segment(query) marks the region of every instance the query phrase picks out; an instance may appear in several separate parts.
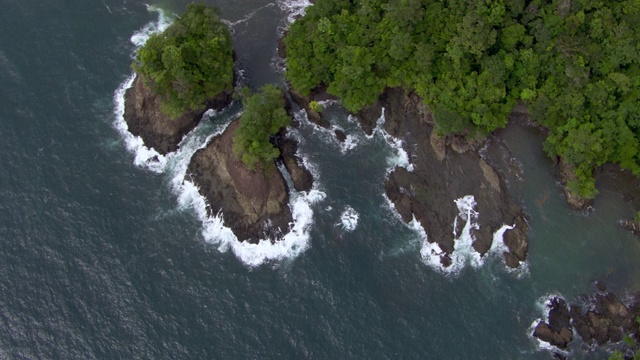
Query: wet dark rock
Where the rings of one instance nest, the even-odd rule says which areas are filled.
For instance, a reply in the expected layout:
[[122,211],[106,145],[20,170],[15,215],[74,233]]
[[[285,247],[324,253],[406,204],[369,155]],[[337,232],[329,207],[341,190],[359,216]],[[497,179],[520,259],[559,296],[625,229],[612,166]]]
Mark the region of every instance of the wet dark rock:
[[[508,265],[515,268],[526,259],[527,247],[527,225],[521,207],[508,195],[502,177],[476,152],[483,145],[479,140],[467,141],[461,138],[439,138],[433,134],[434,124],[430,113],[416,94],[406,94],[400,89],[388,89],[377,103],[359,112],[356,116],[365,132],[371,133],[384,107],[385,111],[384,129],[393,136],[402,139],[416,169],[411,172],[403,168],[397,168],[391,172],[385,184],[386,193],[405,222],[409,222],[415,216],[427,233],[429,241],[436,242],[444,253],[441,257],[442,264],[450,264],[450,255],[454,249],[454,236],[450,229],[459,212],[454,200],[472,194],[477,204],[475,210],[479,212],[480,229],[472,231],[475,239],[472,247],[482,255],[490,249],[493,239],[493,233],[506,223],[516,227],[505,232],[505,243],[510,250],[504,255]],[[457,144],[458,151],[448,151],[453,141]],[[459,226],[464,220],[458,219]]]
[[125,108],[124,119],[128,126],[129,131],[135,136],[140,136],[147,147],[153,148],[162,155],[175,151],[183,137],[199,123],[206,109],[221,109],[229,105],[232,100],[232,91],[222,93],[213,98],[209,99],[202,110],[190,111],[176,119],[172,119],[160,111],[160,97],[152,92],[144,83],[139,75],[133,85],[125,94]]
[[281,152],[281,159],[291,177],[294,187],[296,191],[309,191],[313,186],[313,177],[309,170],[304,167],[302,160],[297,154],[298,144],[296,140],[290,138],[286,138],[283,133],[282,139],[277,144]]
[[334,132],[339,142],[343,143],[346,139],[346,135],[342,130],[336,129]]
[[209,204],[208,210],[210,214],[222,213],[226,225],[230,227],[239,239],[254,242],[261,238],[273,238],[287,232],[292,219],[288,204],[289,197],[284,179],[275,166],[270,167],[263,171],[259,170],[250,170],[238,159],[233,155],[232,146],[233,134],[238,125],[238,121],[233,121],[222,135],[215,138],[204,148],[197,151],[194,155],[189,165],[187,178],[195,183]]
[[569,310],[567,305],[564,299],[556,297],[551,300],[548,322],[539,322],[534,331],[533,336],[537,338],[561,349],[565,349],[573,337],[573,332],[571,328]]
[[289,92],[291,99],[301,107],[304,108],[308,116],[309,121],[321,127],[328,129],[332,126],[327,120],[323,118],[322,114],[310,108],[311,101],[322,101],[336,99],[335,97],[331,95],[326,92],[326,87],[320,87],[312,91],[312,92],[309,96],[305,96],[299,93],[291,88]]
[[624,335],[633,332],[637,332],[639,326],[635,322],[636,315],[613,293],[607,293],[605,294],[595,294],[591,302],[592,309],[586,311],[577,305],[571,306],[571,315],[573,325],[583,341],[589,344],[594,342],[600,345],[608,343],[613,343],[621,341]]

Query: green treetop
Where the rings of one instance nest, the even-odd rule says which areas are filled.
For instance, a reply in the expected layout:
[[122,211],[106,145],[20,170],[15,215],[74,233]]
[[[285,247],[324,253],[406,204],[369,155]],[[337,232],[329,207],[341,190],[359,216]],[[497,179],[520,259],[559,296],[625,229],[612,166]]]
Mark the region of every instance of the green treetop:
[[144,46],[137,51],[133,68],[153,91],[162,97],[161,110],[174,119],[189,110],[203,109],[206,100],[224,91],[230,92],[233,88],[233,52],[231,38],[228,28],[220,19],[217,9],[201,4],[191,3],[184,14],[163,32],[151,36]]
[[640,176],[640,25],[640,0],[375,0],[317,0],[303,18],[293,23],[285,41],[287,48],[287,76],[295,88],[304,94],[321,85],[327,85],[329,93],[340,97],[345,108],[354,112],[376,101],[386,87],[401,87],[421,96],[432,112],[438,132],[466,134],[473,130],[488,132],[506,125],[510,111],[519,99],[526,104],[535,120],[550,130],[544,149],[552,156],[558,155],[570,162],[575,170],[576,180],[568,187],[581,197],[592,198],[596,193],[592,171],[605,162],[617,163]]
[[244,110],[240,117],[239,125],[234,134],[233,145],[233,152],[251,169],[263,169],[273,165],[273,161],[281,155],[279,149],[272,144],[272,138],[283,128],[288,126],[291,120],[285,110],[285,101],[282,90],[270,84],[261,87],[259,92],[253,95],[247,90],[243,97]]

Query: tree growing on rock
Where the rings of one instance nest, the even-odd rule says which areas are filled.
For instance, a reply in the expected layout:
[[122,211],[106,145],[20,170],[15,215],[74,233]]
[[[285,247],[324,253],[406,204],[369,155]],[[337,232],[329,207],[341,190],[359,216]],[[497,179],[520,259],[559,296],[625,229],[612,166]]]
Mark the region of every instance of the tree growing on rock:
[[150,88],[162,98],[161,110],[172,118],[176,118],[187,111],[203,109],[207,100],[223,92],[231,92],[233,88],[233,51],[231,37],[227,26],[220,20],[218,9],[202,4],[191,3],[184,14],[163,32],[151,36],[144,46],[137,51],[132,67]]
[[243,102],[244,110],[239,120],[239,125],[234,135],[233,144],[233,153],[242,160],[245,165],[251,169],[264,169],[274,164],[274,160],[280,156],[280,151],[272,142],[274,136],[283,128],[289,126],[291,120],[285,109],[285,100],[282,91],[273,85],[268,84],[260,88],[259,92],[252,95],[248,89],[243,92]]

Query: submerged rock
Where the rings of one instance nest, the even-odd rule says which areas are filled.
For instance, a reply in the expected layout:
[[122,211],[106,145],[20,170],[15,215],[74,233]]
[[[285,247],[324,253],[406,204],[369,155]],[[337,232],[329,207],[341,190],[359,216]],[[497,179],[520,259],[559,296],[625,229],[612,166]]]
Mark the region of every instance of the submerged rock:
[[[207,199],[209,215],[222,213],[225,225],[231,228],[240,241],[256,242],[260,239],[276,239],[287,233],[293,219],[289,206],[289,190],[285,180],[275,165],[263,170],[250,170],[232,152],[233,134],[240,123],[234,120],[222,134],[215,138],[204,148],[195,153],[188,167],[187,179],[193,181],[198,187],[201,194]],[[283,139],[280,145],[282,155],[281,159],[290,173],[294,186],[299,191],[307,191],[313,186],[313,177],[300,163],[296,155],[297,143],[290,139]]]
[[[128,126],[129,131],[135,136],[140,136],[146,146],[154,149],[161,154],[165,154],[175,151],[183,137],[197,125],[201,120],[205,110],[189,111],[175,120],[160,111],[160,97],[152,92],[144,83],[142,77],[138,76],[132,87],[125,92],[125,106],[124,119]],[[232,93],[223,92],[217,96],[208,100],[204,109],[215,109],[219,110],[229,105],[232,100]]]
[[[516,226],[505,233],[505,243],[509,250],[503,254],[509,267],[516,267],[526,259],[528,244],[526,235],[528,227],[521,208],[508,194],[503,178],[476,152],[483,144],[477,140],[469,142],[460,137],[440,138],[433,133],[434,124],[431,115],[417,95],[411,94],[407,95],[401,89],[388,89],[376,104],[358,113],[357,117],[365,131],[371,131],[384,107],[385,115],[384,129],[394,137],[401,138],[411,154],[415,170],[409,171],[404,168],[397,168],[391,172],[385,184],[386,193],[405,222],[409,222],[415,217],[421,224],[428,236],[428,241],[437,243],[442,250],[441,262],[446,268],[451,262],[450,255],[454,252],[455,237],[451,230],[460,212],[454,201],[468,195],[473,195],[477,204],[475,209],[479,214],[477,221],[480,228],[471,230],[474,237],[473,248],[483,256],[490,248],[493,241],[493,234],[505,224]],[[458,236],[462,225],[462,220],[458,219]]]

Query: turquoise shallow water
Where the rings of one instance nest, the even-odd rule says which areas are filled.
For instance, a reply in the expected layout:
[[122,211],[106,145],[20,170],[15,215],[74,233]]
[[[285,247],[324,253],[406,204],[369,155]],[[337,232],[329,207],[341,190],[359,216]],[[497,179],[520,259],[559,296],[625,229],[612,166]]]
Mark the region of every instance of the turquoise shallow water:
[[[500,260],[488,259],[482,268],[465,267],[458,276],[446,276],[424,264],[420,256],[421,238],[393,215],[383,195],[383,180],[390,162],[397,161],[398,155],[380,133],[369,139],[337,109],[331,119],[358,143],[346,151],[326,134],[304,124],[296,135],[304,139],[300,150],[318,171],[318,187],[327,197],[310,205],[313,215],[308,248],[297,257],[252,268],[242,263],[232,251],[220,251],[202,232],[202,224],[193,208],[179,205],[179,196],[172,187],[177,159],[161,174],[133,165],[134,156],[114,126],[114,92],[130,75],[131,36],[158,17],[140,1],[24,2],[3,1],[0,22],[0,226],[0,359],[210,358],[390,358],[523,359],[549,358],[528,335],[528,327],[541,315],[540,298],[557,292],[571,299],[591,289],[592,280],[605,279],[615,291],[637,287],[639,246],[637,240],[618,227],[616,222],[634,211],[614,192],[602,191],[588,217],[569,209],[564,202],[550,161],[543,156],[537,132],[515,125],[501,134],[508,149],[506,172],[513,194],[522,201],[531,219],[530,259],[523,275],[508,273]],[[275,42],[289,14],[279,2],[209,1],[221,8],[223,17],[231,22],[244,81],[253,87],[281,80],[275,60]],[[228,121],[240,108],[236,107],[200,127],[192,137],[195,142]],[[359,215],[357,226],[350,232],[341,227],[341,216],[348,205]],[[171,12],[181,12],[187,1],[165,1],[155,4]],[[588,353],[574,345],[574,358],[603,358],[603,353]],[[504,154],[496,141],[489,151]]]

